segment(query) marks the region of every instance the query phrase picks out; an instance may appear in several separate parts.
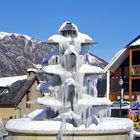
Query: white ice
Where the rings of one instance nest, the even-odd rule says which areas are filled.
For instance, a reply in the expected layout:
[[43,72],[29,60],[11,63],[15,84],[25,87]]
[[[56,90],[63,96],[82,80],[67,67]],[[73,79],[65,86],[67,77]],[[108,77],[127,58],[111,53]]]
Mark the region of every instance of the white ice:
[[63,106],[61,102],[54,97],[46,96],[44,97],[40,97],[37,99],[38,103],[52,107],[62,107]]
[[[40,121],[33,121],[29,119],[31,118],[18,118],[20,119],[15,119],[9,120],[7,124],[6,125],[6,129],[11,131],[14,132],[40,132],[59,131],[61,123],[60,121],[46,121],[48,120]],[[124,130],[133,128],[133,122],[130,120],[126,118],[104,118],[103,122],[99,123],[97,126],[94,124],[92,124],[87,128],[86,129],[84,125],[82,125],[78,127],[74,127],[72,124],[66,123],[66,130],[73,131],[80,130],[80,131],[84,130],[104,131],[108,131],[112,132],[116,130]]]
[[89,106],[93,106],[96,105],[94,106],[98,105],[97,106],[101,105],[105,105],[110,106],[112,104],[110,100],[105,97],[100,98],[96,97],[93,97],[89,95],[85,94],[83,94],[81,99],[79,99],[78,104],[79,105]]
[[70,75],[70,73],[65,70],[60,64],[56,65],[52,65],[44,66],[43,69],[44,72],[52,74],[65,75]]
[[103,69],[100,68],[100,67],[88,65],[89,64],[84,64],[80,67],[79,72],[81,73],[94,74],[103,73]]

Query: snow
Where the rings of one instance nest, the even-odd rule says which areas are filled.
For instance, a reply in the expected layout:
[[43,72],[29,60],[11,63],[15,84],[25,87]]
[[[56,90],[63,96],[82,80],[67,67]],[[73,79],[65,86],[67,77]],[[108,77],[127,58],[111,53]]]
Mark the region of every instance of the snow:
[[86,43],[88,41],[92,41],[92,38],[86,34],[79,32],[78,31],[78,35],[75,40],[76,40],[82,43]]
[[38,103],[49,106],[50,107],[62,107],[63,106],[61,102],[54,97],[46,96],[44,97],[39,97],[37,100]]
[[124,118],[111,118],[108,120],[104,120],[107,118],[104,118],[103,122],[99,123],[97,126],[93,125],[89,126],[89,129],[94,129],[95,128],[97,130],[103,131],[107,130],[105,131],[110,130],[108,131],[115,130],[119,130],[117,129],[123,130],[133,128],[133,123],[130,119]]
[[59,115],[57,118],[65,118],[63,117],[71,119],[73,118],[77,119],[81,119],[81,116],[75,113],[71,110],[67,111],[69,112],[65,112]]
[[27,117],[32,118],[33,118],[39,114],[44,110],[42,109],[37,109],[27,115]]
[[132,46],[140,45],[140,39],[137,40],[131,44],[129,45]]
[[66,79],[64,84],[71,85],[78,86],[77,80],[76,82],[73,78],[68,78]]
[[[49,40],[47,41],[53,41],[57,43],[66,42],[73,40],[72,39],[71,37],[65,37],[61,35],[59,35],[55,34],[57,35],[53,35],[47,39]],[[82,43],[86,43],[90,41],[91,43],[92,39],[92,38],[87,35],[80,32],[78,32],[78,35],[74,38],[73,39],[76,41]]]
[[[59,32],[66,26],[66,24],[70,22],[71,21],[68,21],[64,22],[61,26],[60,25]],[[73,25],[76,30],[78,33],[78,29],[77,26],[73,23],[72,22],[72,27]]]
[[135,137],[140,137],[140,132],[133,130],[133,133]]
[[87,53],[89,63],[91,64],[95,64],[102,63],[101,61],[94,56],[89,53]]
[[65,70],[62,66],[58,64],[59,65],[52,65],[44,66],[43,69],[44,72],[52,74],[65,75],[71,74]]
[[27,75],[22,75],[24,76],[20,76],[6,77],[0,78],[0,87],[9,87],[10,86],[15,82],[19,80],[22,80],[27,79]]
[[42,69],[42,65],[40,64],[33,64],[34,67],[39,70]]
[[122,48],[122,49],[117,52],[119,53],[116,53],[116,54],[104,69],[104,72],[106,72],[111,69],[111,66],[113,70],[114,69],[118,67],[128,55],[127,48]]
[[67,40],[66,39],[64,36],[60,35],[53,35],[47,39],[49,40],[47,41],[51,41],[51,40],[57,43],[59,43]]
[[32,38],[31,37],[27,35],[23,35],[16,33],[12,33],[4,32],[0,32],[0,39],[5,38],[3,37],[8,36],[15,35],[16,37],[21,36],[25,37],[27,40],[31,40]]
[[[60,121],[53,121],[49,120],[39,121],[33,121],[29,119],[31,118],[21,118],[17,119],[13,119],[9,120],[7,124],[6,125],[6,129],[13,132],[36,132],[42,132],[59,131],[61,123]],[[133,127],[133,122],[130,120],[126,118],[105,118],[101,123],[96,126],[95,124],[92,124],[87,128],[86,129],[84,125],[80,125],[79,127],[74,127],[72,124],[66,123],[66,130],[73,131],[78,131],[76,130],[84,131],[82,130],[100,131],[108,131],[112,132],[116,130],[131,130]]]
[[90,106],[95,106],[93,105],[97,106],[102,105],[106,105],[111,106],[111,104],[112,104],[110,100],[104,97],[103,98],[93,97],[89,95],[85,94],[84,95],[83,93],[82,98],[81,100],[80,98],[77,104],[79,105]]
[[36,72],[34,73],[38,72],[38,70],[34,68],[31,68],[27,69],[27,72]]
[[64,55],[70,54],[73,53],[76,55],[77,55],[79,54],[75,51],[75,47],[73,45],[69,45],[69,48],[65,51]]
[[95,73],[93,74],[103,73],[103,71],[100,67],[88,65],[89,64],[84,64],[80,67],[79,72],[82,73],[92,73],[90,74]]

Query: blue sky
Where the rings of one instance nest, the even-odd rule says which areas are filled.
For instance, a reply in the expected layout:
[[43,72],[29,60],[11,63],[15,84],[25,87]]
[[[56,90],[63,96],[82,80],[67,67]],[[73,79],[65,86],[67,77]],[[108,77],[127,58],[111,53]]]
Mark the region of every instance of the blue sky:
[[0,31],[10,32],[14,32],[22,34],[26,34],[35,38],[39,40],[47,40],[48,37],[56,33],[63,22],[69,19],[75,23],[78,27],[79,31],[87,34],[97,42],[99,43],[90,49],[94,54],[108,61],[115,55],[115,53],[131,41],[140,34],[140,10],[139,8],[140,4],[140,0],[0,0]]

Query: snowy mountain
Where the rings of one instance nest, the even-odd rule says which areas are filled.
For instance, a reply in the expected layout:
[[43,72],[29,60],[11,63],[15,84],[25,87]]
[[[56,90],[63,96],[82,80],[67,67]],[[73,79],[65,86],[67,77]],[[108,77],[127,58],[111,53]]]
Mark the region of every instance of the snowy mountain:
[[46,45],[41,42],[26,35],[16,34],[18,33],[12,33],[0,32],[0,77],[9,76],[19,75],[26,74],[26,70],[32,66],[32,63],[41,63],[43,58],[49,50],[49,46],[48,48]]
[[[23,35],[15,33],[0,32],[0,77],[10,76],[21,75],[26,74],[26,70],[31,67],[33,63],[38,64],[40,64],[41,63],[44,56],[49,52],[51,47],[45,44],[41,41],[39,41],[27,35]],[[101,66],[99,67],[103,68],[108,64],[105,61],[90,53],[88,53],[87,56],[87,61],[91,64],[97,66]]]
[[102,59],[91,53],[87,53],[87,58],[88,64],[97,66],[103,68],[108,64],[105,60]]

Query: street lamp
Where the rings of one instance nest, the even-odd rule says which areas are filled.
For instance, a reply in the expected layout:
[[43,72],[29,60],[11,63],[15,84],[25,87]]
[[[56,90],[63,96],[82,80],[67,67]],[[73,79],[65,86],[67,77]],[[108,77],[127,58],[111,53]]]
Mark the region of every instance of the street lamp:
[[121,116],[121,104],[123,100],[123,91],[124,93],[123,88],[123,79],[121,77],[119,80],[119,84],[121,88],[120,93],[120,118]]

